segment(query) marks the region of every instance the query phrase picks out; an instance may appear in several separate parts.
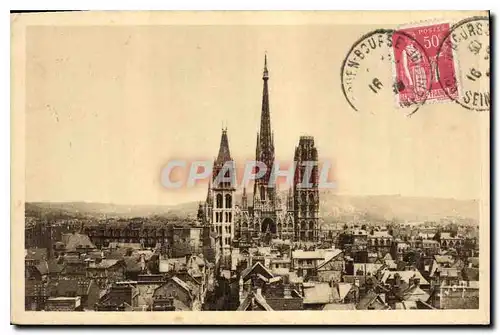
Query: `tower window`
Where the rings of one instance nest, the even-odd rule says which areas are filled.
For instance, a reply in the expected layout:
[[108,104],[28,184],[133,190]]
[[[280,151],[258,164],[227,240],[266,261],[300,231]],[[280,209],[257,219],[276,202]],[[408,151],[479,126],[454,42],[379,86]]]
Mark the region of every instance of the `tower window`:
[[216,199],[216,207],[219,208],[223,208],[223,198],[221,194],[217,194]]
[[232,199],[231,195],[227,194],[225,197],[225,202],[226,206],[224,207],[228,208],[232,208]]

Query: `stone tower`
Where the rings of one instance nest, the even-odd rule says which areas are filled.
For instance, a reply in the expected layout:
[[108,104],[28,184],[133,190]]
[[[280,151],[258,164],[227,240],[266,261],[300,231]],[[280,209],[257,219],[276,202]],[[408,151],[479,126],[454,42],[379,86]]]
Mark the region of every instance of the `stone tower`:
[[310,136],[302,136],[296,149],[294,159],[296,166],[293,190],[293,204],[295,228],[295,239],[299,241],[318,241],[318,235],[319,212],[318,169],[318,153],[314,143],[314,138]]
[[264,61],[262,105],[261,114],[260,132],[257,134],[256,153],[256,160],[265,164],[267,168],[266,174],[261,178],[255,181],[253,199],[253,207],[254,215],[257,220],[257,228],[261,236],[267,237],[267,239],[271,238],[277,235],[277,216],[275,203],[276,193],[275,185],[270,185],[269,182],[272,178],[271,173],[275,158],[274,143],[273,134],[271,128],[268,82],[269,80],[269,72],[267,66],[267,54]]
[[209,220],[212,224],[213,229],[221,238],[222,252],[226,255],[230,254],[231,250],[232,241],[234,237],[234,222],[235,218],[234,211],[235,211],[234,196],[235,189],[234,184],[235,179],[234,168],[234,162],[230,154],[228,139],[227,134],[227,129],[223,129],[221,139],[218,155],[214,162],[212,180],[208,190],[207,199],[207,215]]

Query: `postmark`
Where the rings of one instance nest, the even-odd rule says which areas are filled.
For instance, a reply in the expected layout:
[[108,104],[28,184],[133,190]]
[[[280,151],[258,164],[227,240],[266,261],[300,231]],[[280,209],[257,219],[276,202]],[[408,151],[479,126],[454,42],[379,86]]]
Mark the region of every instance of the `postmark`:
[[394,109],[395,104],[408,115],[415,113],[426,100],[431,88],[430,62],[426,50],[420,42],[408,33],[392,29],[378,29],[363,36],[354,43],[343,62],[341,69],[341,79],[342,91],[350,106],[356,111],[368,111]]
[[438,81],[443,90],[451,100],[453,100],[464,108],[475,111],[486,111],[490,109],[490,50],[489,17],[472,17],[456,23],[444,38],[438,49],[438,66],[447,61],[447,55],[453,54],[458,71],[456,75],[452,73],[441,71],[438,72]]

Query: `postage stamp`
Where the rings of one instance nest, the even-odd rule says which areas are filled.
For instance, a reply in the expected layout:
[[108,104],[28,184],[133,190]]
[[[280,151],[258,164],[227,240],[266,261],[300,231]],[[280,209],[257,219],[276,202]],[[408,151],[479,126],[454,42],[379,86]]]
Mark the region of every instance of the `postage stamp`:
[[[450,31],[450,23],[438,23],[440,24],[422,25],[398,29],[398,32],[407,34],[413,38],[407,38],[403,40],[408,43],[401,47],[397,47],[397,36],[401,36],[401,34],[395,34],[393,38],[396,82],[398,90],[397,99],[399,105],[405,105],[417,103],[424,101],[428,103],[444,102],[456,99],[458,95],[457,82],[452,85],[444,87],[439,83],[438,77],[438,73],[447,78],[452,77],[454,79],[456,71],[453,53],[451,48],[443,49],[439,54],[439,48],[445,36],[449,35]],[[427,56],[427,60],[423,56],[420,50],[422,47]],[[428,90],[424,89],[428,86]]]
[[[426,101],[433,87],[432,82],[432,67],[428,52],[423,43],[410,34],[403,30],[385,29],[379,29],[366,34],[353,44],[342,65],[341,79],[343,93],[351,107],[356,111],[372,111],[376,107],[382,106],[386,109],[403,109],[408,116],[415,113]],[[437,54],[437,45],[433,54]]]

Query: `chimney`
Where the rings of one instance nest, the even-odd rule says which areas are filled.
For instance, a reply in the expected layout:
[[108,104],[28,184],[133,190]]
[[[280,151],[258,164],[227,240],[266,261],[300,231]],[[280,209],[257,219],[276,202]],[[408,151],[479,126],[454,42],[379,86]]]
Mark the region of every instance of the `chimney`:
[[290,287],[287,285],[285,285],[284,288],[284,298],[290,299],[291,297],[292,299]]
[[141,270],[144,271],[146,267],[145,257],[144,254],[141,254],[140,256],[140,260]]
[[415,278],[413,279],[414,281],[414,285],[417,287],[421,286],[420,285],[420,278]]
[[243,277],[240,277],[239,284],[239,297],[240,305],[244,300],[245,298],[243,294],[244,290],[243,289],[244,284],[243,279]]

